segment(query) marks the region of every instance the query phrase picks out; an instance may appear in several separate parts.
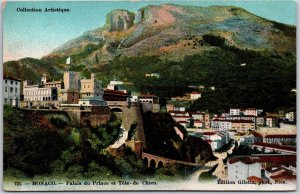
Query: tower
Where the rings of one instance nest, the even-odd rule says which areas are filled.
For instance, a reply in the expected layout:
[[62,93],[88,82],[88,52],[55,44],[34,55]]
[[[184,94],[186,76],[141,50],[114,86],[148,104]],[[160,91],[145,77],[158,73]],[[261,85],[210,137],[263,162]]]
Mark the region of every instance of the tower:
[[45,73],[44,73],[41,79],[41,83],[43,86],[46,82],[47,84],[47,77]]

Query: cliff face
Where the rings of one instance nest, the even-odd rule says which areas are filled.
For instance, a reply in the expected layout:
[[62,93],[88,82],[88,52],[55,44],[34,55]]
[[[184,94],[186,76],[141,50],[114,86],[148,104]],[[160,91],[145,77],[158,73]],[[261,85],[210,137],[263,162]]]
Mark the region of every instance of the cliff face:
[[[147,146],[146,152],[152,154],[172,159],[185,161],[188,162],[195,162],[195,158],[200,156],[201,160],[205,159],[207,161],[214,160],[215,158],[209,144],[198,137],[194,137],[187,134],[189,133],[181,126],[174,121],[170,114],[162,113],[154,113],[148,112],[143,115],[143,119],[144,129]],[[179,129],[183,135],[183,139],[178,135],[174,129],[175,127]]]
[[117,31],[123,31],[127,30],[131,27],[133,26],[135,18],[135,14],[126,10],[113,10],[106,15],[106,22],[105,26],[106,30],[110,32]]

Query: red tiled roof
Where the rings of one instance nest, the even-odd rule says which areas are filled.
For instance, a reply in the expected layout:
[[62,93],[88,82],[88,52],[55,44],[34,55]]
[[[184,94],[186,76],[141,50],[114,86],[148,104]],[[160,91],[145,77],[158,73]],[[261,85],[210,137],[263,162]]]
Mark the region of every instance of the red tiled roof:
[[156,95],[152,94],[140,94],[139,97],[158,97]]
[[238,158],[233,158],[229,160],[229,163],[232,164],[237,162],[241,162],[245,164],[253,164],[259,162],[260,162],[259,158],[247,157],[236,157]]
[[254,131],[254,132],[251,133],[256,137],[262,138],[262,135],[259,133]]
[[296,175],[292,175],[294,174],[290,171],[287,170],[283,171],[281,174],[273,176],[270,177],[274,180],[282,180],[287,181],[285,180],[294,181],[296,180]]
[[232,123],[255,123],[251,120],[232,120]]
[[258,142],[251,145],[254,146],[259,146],[268,147],[270,148],[281,149],[289,151],[296,151],[296,148],[292,147],[279,145],[275,144],[271,144]]
[[263,155],[258,154],[253,156],[258,157],[259,157],[261,162],[267,163],[280,164],[292,164],[296,163],[296,155],[281,155],[283,154],[277,155],[271,155],[269,154]]
[[173,118],[192,118],[189,116],[173,116]]
[[281,164],[278,164],[265,168],[265,170],[270,172],[273,171],[273,173],[276,169],[277,170],[281,168]]
[[203,140],[206,142],[211,143],[213,141],[211,140]]
[[203,132],[203,135],[215,135],[217,133],[215,132]]
[[206,113],[196,112],[189,112],[190,115],[202,115]]
[[214,119],[211,121],[216,121],[229,122],[233,122],[230,120],[226,120],[218,119]]
[[296,134],[269,134],[271,135],[266,135],[265,138],[296,138]]
[[194,123],[205,123],[202,121],[198,120],[194,120]]
[[13,76],[9,75],[3,75],[3,79],[7,79],[21,82],[23,80],[18,79]]
[[255,176],[251,176],[246,179],[252,182],[258,183],[264,181],[260,178]]
[[258,116],[252,115],[243,115],[245,116],[237,115],[231,115],[226,118],[250,118],[248,117],[252,118],[256,118]]

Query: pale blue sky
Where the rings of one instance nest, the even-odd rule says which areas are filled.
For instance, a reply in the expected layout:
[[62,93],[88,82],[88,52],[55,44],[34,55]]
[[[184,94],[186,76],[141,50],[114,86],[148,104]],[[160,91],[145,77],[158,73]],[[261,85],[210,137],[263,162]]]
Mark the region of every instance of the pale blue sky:
[[[25,57],[29,57],[40,58],[49,53],[54,49],[69,40],[77,37],[87,31],[100,27],[104,25],[106,13],[113,9],[127,9],[135,12],[141,7],[148,5],[156,5],[171,2],[176,4],[204,6],[217,5],[232,5],[241,7],[257,15],[283,23],[296,25],[296,5],[294,1],[231,1],[195,1],[144,1],[140,2],[120,1],[111,2],[107,1],[97,2],[93,1],[85,2],[32,2],[7,2],[6,6],[3,12],[3,61],[14,60]],[[51,13],[17,12],[16,9],[24,7],[29,8],[68,8],[72,11],[68,13]]]

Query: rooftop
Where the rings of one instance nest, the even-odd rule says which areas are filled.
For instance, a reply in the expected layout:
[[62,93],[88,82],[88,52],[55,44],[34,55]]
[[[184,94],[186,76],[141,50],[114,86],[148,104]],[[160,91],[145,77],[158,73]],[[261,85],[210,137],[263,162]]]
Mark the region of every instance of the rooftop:
[[296,138],[296,134],[268,134],[270,135],[266,135],[265,138]]
[[157,96],[153,94],[140,94],[139,97],[156,97],[157,99]]
[[232,123],[253,123],[251,124],[255,123],[251,120],[232,120]]
[[284,170],[283,172],[278,175],[272,176],[270,177],[274,180],[280,180],[287,181],[287,180],[291,181],[295,181],[296,179],[296,175],[294,175],[291,171],[287,170]]
[[263,181],[264,180],[260,178],[255,176],[251,176],[247,178],[247,180],[253,182],[258,183]]
[[17,81],[21,82],[23,80],[18,79],[13,76],[9,75],[3,75],[3,79],[5,79]]
[[228,160],[229,163],[232,164],[239,162],[241,162],[245,164],[252,164],[260,162],[260,159],[256,157],[255,158],[253,157],[236,157],[238,158],[233,158]]
[[275,144],[271,144],[258,142],[256,143],[255,143],[251,146],[261,146],[271,148],[280,149],[290,151],[296,151],[296,148],[292,147],[279,145]]
[[217,133],[215,132],[203,132],[203,135],[215,135]]
[[189,116],[171,116],[174,118],[192,118]]
[[252,134],[256,137],[262,138],[262,135],[260,133],[253,131]]
[[296,163],[296,155],[276,154],[275,155],[271,154],[256,154],[255,157],[259,157],[261,162],[277,164],[291,164],[291,165]]

